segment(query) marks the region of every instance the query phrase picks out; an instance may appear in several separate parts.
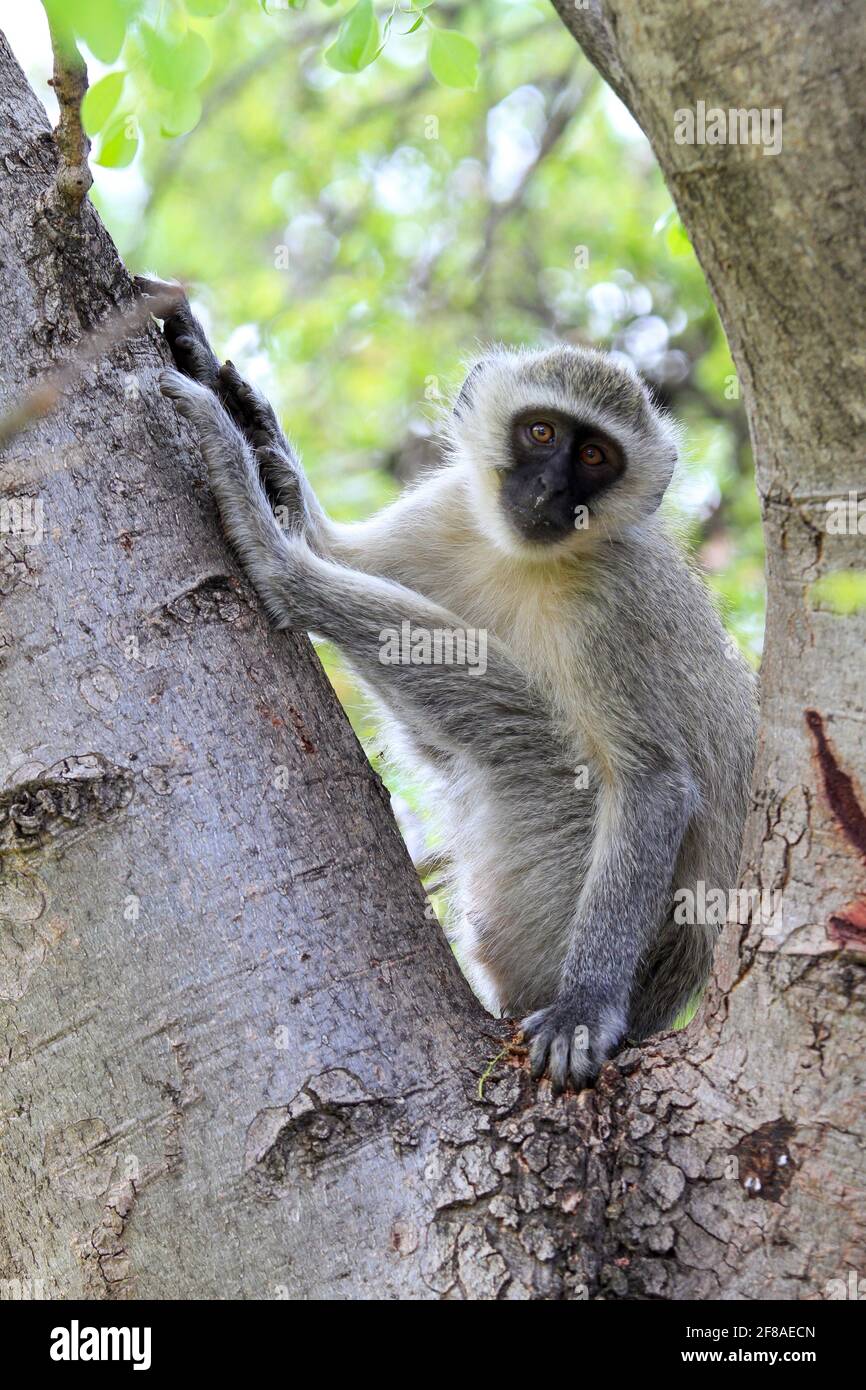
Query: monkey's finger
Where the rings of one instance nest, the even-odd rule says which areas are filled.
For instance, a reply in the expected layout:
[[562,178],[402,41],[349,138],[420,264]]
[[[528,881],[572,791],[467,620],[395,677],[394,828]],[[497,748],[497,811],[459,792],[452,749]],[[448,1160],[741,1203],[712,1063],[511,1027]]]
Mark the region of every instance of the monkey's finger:
[[218,394],[237,425],[255,447],[253,431],[259,426],[254,389],[242,378],[231,361],[227,361],[218,368]]
[[157,279],[141,276],[134,276],[134,283],[140,294],[146,297],[163,299],[176,300],[178,304],[186,301],[186,293],[183,286],[170,282],[165,282]]
[[[542,1008],[525,1017],[521,1022],[520,1027],[525,1037],[530,1038],[534,1036],[546,1023],[549,1024],[549,1008]],[[552,1028],[550,1032],[552,1035]]]
[[163,318],[163,331],[178,365],[185,371],[185,365],[179,361],[174,345],[180,337],[190,337],[200,346],[200,350],[208,355],[208,371],[212,375],[219,365],[210,348],[204,329],[192,313],[184,286],[177,284],[137,275],[133,281],[142,297],[161,301],[154,309],[155,316]]
[[[183,370],[205,382],[211,389],[215,389],[219,363],[212,350],[203,327],[193,314],[183,286],[137,275],[133,280],[142,296],[167,301],[171,306],[170,312],[162,312],[157,315],[163,318],[163,330],[177,364]],[[191,351],[188,340],[192,340],[196,348],[195,355]],[[183,345],[178,347],[183,339]]]
[[209,388],[216,391],[219,371],[219,362],[212,350],[201,326],[192,314],[188,304],[184,302],[175,312],[164,320],[163,331],[176,362],[191,375],[207,384]]
[[217,393],[218,383],[218,362],[208,346],[202,344],[199,339],[186,332],[168,332],[170,321],[166,322],[166,334],[176,366],[188,376],[204,385],[210,390]]
[[232,362],[228,360],[220,366],[220,377],[225,389],[240,396],[248,396],[251,389],[249,385],[241,376]]
[[549,1035],[541,1033],[532,1042],[530,1050],[530,1073],[533,1079],[537,1079],[545,1073],[549,1046]]
[[273,443],[280,435],[280,428],[275,414],[270,404],[255,387],[242,378],[231,361],[227,361],[219,368],[220,393],[238,422],[255,446],[268,442]]
[[248,434],[255,428],[260,427],[260,412],[256,393],[252,387],[239,373],[231,361],[227,361],[219,367],[219,392],[224,402],[240,428]]
[[558,1093],[563,1090],[569,1073],[569,1064],[570,1042],[568,1035],[564,1033],[556,1033],[549,1047],[548,1072],[554,1093]]
[[572,1043],[568,1070],[572,1082],[576,1090],[583,1089],[592,1079],[597,1069],[588,1051]]

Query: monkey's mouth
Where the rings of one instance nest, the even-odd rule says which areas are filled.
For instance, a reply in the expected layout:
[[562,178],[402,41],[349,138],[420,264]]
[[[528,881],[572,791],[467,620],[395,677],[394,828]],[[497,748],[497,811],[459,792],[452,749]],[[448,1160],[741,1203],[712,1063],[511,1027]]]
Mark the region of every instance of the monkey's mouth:
[[[509,513],[509,521],[520,537],[524,540],[538,544],[553,544],[565,540],[579,528],[575,508],[564,504],[553,504],[547,503],[544,508],[516,509]],[[582,511],[589,511],[585,506]]]

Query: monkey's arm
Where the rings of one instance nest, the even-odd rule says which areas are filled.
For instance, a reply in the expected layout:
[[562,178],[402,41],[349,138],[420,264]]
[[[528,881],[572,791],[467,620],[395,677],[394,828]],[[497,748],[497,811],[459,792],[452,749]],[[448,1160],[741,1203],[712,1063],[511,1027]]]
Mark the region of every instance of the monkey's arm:
[[[302,534],[283,532],[273,515],[251,450],[212,391],[174,370],[162,373],[161,389],[197,427],[224,527],[275,625],[310,630],[332,639],[425,745],[443,755],[465,750],[490,766],[507,768],[518,757],[529,757],[537,767],[554,757],[549,734],[538,716],[537,703],[524,678],[499,643],[490,637],[486,649],[486,670],[478,664],[418,664],[382,661],[387,633],[400,634],[403,624],[427,633],[465,631],[460,619],[404,585],[349,569],[316,553]],[[495,723],[496,739],[490,739],[489,730]]]
[[642,955],[654,937],[670,899],[674,870],[680,846],[697,801],[696,790],[688,769],[668,765],[617,775],[601,791],[597,836],[590,870],[578,901],[560,988],[555,1003],[523,1020],[524,1033],[531,1039],[531,1063],[534,1076],[548,1070],[555,1088],[560,1090],[569,1076],[577,1087],[584,1085],[623,1039],[627,1023],[629,996]]

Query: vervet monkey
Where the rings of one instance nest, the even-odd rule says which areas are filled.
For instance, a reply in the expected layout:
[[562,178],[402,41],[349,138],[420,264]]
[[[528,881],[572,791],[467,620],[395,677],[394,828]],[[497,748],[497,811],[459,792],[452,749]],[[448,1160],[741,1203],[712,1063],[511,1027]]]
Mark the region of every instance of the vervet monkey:
[[[540,351],[494,349],[473,366],[445,424],[442,466],[371,520],[339,525],[324,514],[268,403],[227,364],[220,366],[186,304],[164,324],[178,366],[162,375],[161,388],[197,429],[224,528],[274,624],[322,634],[337,645],[382,706],[394,748],[430,784],[452,873],[452,934],[461,963],[480,998],[493,1012],[521,1017],[534,1075],[548,1074],[555,1088],[585,1085],[626,1038],[638,1040],[669,1025],[705,982],[717,927],[674,921],[674,891],[734,888],[757,729],[754,679],[730,640],[701,581],[687,564],[658,511],[677,461],[677,433],[632,368],[604,353],[564,345]],[[383,635],[405,625],[410,633],[485,633],[486,664],[383,662]]]

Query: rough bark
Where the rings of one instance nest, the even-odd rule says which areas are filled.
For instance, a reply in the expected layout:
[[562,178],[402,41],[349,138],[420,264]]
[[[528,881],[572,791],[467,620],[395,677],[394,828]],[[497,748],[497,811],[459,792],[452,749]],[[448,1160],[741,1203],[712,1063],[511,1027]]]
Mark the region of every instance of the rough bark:
[[[225,549],[195,445],[156,385],[167,352],[155,327],[102,359],[54,415],[14,441],[0,461],[0,495],[8,521],[0,542],[2,701],[0,705],[0,1277],[54,1297],[251,1297],[427,1293],[417,1261],[404,1259],[426,1160],[421,1135],[442,1084],[453,1085],[486,1024],[430,918],[386,801],[304,637],[274,635]],[[89,203],[70,218],[52,195],[59,161],[45,117],[4,41],[0,39],[0,335],[4,344],[0,413],[133,291],[112,244]],[[30,497],[42,505],[44,536],[36,545],[9,530]]]
[[[819,582],[838,571],[864,572],[864,534],[829,535],[826,502],[862,488],[866,198],[859,174],[866,127],[866,11],[841,0],[715,4],[710,0],[617,0],[584,8],[554,0],[561,17],[646,131],[711,287],[730,343],[748,412],[766,537],[768,598],[760,744],[742,866],[744,888],[780,894],[782,912],[729,929],[718,956],[716,985],[703,1023],[645,1053],[622,1101],[635,1148],[632,1163],[622,1147],[623,1195],[609,1227],[629,1262],[619,1281],[623,1291],[663,1297],[820,1298],[866,1261],[863,1087],[866,820],[863,815],[865,612],[834,613]],[[677,145],[674,113],[700,101],[713,108],[783,108],[783,153],[773,157],[750,145]]]
[[[854,12],[835,6],[641,2],[561,12],[647,129],[714,288],[746,393],[767,520],[770,601],[762,740],[745,860],[747,882],[784,887],[785,939],[762,938],[757,922],[727,935],[705,1020],[607,1066],[595,1089],[553,1101],[511,1053],[498,1058],[478,1095],[480,1073],[505,1032],[472,1001],[424,907],[383,798],[304,640],[270,635],[220,539],[192,442],[155,390],[164,349],[154,332],[113,353],[53,420],[19,441],[3,463],[3,493],[37,491],[45,501],[46,540],[21,555],[5,536],[2,921],[3,1065],[0,1261],[5,1278],[42,1279],[53,1296],[125,1297],[814,1298],[863,1262],[862,1119],[856,1112],[856,1076],[863,1054],[862,968],[856,951],[865,836],[855,781],[862,759],[863,613],[841,618],[809,604],[812,580],[857,563],[858,540],[825,535],[822,498],[856,487],[863,314],[847,278],[862,267],[863,194],[854,177],[865,117]],[[57,164],[43,115],[5,47],[1,47],[0,255],[3,262],[4,403],[130,290],[110,241],[86,203],[80,224],[51,225],[40,212]],[[785,155],[673,145],[673,110],[702,98],[724,105],[785,105]]]

